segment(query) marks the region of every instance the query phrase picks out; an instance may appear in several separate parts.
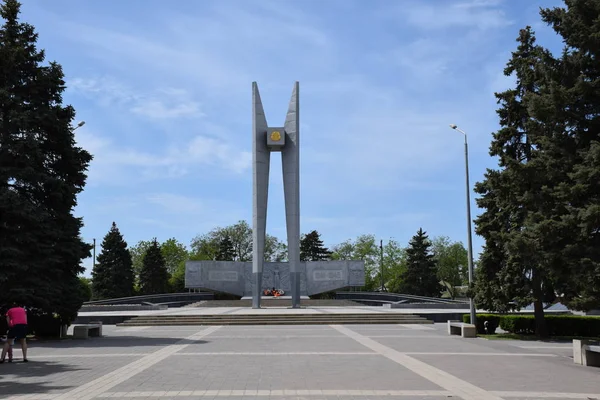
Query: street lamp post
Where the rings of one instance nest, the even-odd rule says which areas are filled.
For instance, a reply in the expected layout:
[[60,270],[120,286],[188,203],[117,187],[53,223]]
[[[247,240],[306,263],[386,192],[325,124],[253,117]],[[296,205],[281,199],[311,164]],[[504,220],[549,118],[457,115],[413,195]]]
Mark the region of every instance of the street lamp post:
[[383,242],[384,241],[380,240],[380,265],[381,285],[381,291],[383,294],[384,290],[384,281],[383,262]]
[[72,131],[74,131],[81,127],[85,125],[85,121],[81,121],[77,123],[77,125],[72,128]]
[[[473,277],[474,273],[473,268],[472,233],[471,224],[470,193],[468,158],[468,145],[466,132],[460,129],[454,124],[450,124],[451,128],[462,133],[464,137],[465,170],[466,186],[466,203],[467,219],[468,263],[468,270],[469,288],[471,289],[473,282]],[[470,324],[476,324],[476,313],[473,296],[469,296],[470,310]]]

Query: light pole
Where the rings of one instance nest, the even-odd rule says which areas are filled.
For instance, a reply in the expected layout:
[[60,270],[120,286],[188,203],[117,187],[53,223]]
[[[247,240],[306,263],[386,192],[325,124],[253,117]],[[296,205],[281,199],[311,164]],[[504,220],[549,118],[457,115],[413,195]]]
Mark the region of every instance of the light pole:
[[81,127],[85,125],[85,121],[81,121],[77,123],[77,125],[72,128],[72,131],[74,131]]
[[380,240],[380,265],[381,285],[381,293],[385,292],[384,291],[384,282],[383,263],[383,242],[384,241]]
[[[472,236],[471,223],[470,196],[469,170],[468,163],[468,145],[466,132],[460,129],[454,124],[450,124],[451,128],[462,133],[464,137],[465,161],[466,194],[467,225],[468,257],[468,269],[469,289],[471,289],[473,284],[473,274],[474,276],[473,265]],[[476,313],[473,296],[469,296],[470,310],[470,324],[476,324]]]

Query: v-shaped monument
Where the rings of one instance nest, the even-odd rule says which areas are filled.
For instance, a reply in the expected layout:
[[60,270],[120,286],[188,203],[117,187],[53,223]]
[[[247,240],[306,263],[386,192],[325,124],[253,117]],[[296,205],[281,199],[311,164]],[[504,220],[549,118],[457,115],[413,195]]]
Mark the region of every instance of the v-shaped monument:
[[[365,282],[365,268],[364,261],[300,261],[300,200],[299,185],[300,181],[299,154],[299,82],[295,83],[283,127],[270,127],[267,123],[257,84],[252,82],[253,120],[253,262],[233,261],[186,261],[185,288],[199,288],[223,292],[241,296],[252,296],[252,308],[260,308],[263,290],[273,288],[284,290],[286,295],[291,294],[293,308],[300,308],[300,298],[350,286],[363,286]],[[288,262],[264,262],[268,196],[270,157],[272,152],[282,152],[282,162],[288,249]]]

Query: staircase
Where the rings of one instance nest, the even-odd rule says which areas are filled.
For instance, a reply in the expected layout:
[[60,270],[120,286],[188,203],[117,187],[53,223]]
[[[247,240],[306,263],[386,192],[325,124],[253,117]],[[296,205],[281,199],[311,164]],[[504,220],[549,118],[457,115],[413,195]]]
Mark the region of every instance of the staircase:
[[225,314],[203,315],[152,315],[135,317],[117,325],[126,327],[139,326],[166,326],[189,325],[308,325],[351,324],[355,325],[370,324],[432,324],[433,322],[425,318],[411,314],[395,313],[321,313],[299,314],[292,313],[278,314]]
[[[301,299],[300,304],[303,308],[304,306],[313,307],[364,307],[363,304],[349,300],[329,299]],[[239,300],[206,300],[190,304],[186,307],[239,307],[252,307],[252,299],[241,299]],[[285,298],[263,298],[261,300],[261,307],[291,307],[291,299]]]

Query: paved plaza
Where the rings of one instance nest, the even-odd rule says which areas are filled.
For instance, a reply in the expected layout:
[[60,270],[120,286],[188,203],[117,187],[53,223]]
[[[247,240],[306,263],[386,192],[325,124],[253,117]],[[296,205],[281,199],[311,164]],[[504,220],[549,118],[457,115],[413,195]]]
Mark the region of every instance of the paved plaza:
[[491,341],[480,338],[468,339],[447,335],[445,324],[428,325],[317,325],[295,326],[195,326],[132,327],[104,326],[104,337],[84,340],[34,341],[30,343],[30,363],[22,363],[20,349],[15,350],[16,363],[0,365],[0,399],[93,399],[116,398],[151,399],[385,399],[445,399],[450,398],[475,400],[504,399],[600,399],[600,368],[582,367],[573,363],[571,345],[566,343],[507,341]]

